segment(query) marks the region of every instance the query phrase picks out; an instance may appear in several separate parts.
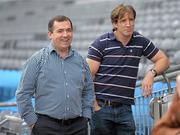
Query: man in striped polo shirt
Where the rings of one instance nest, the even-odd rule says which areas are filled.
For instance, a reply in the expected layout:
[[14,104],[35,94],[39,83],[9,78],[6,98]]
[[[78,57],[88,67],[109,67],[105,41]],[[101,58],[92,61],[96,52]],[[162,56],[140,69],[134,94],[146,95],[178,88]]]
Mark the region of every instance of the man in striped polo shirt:
[[148,39],[139,33],[134,31],[135,20],[136,16],[136,12],[133,7],[129,5],[125,5],[121,4],[114,8],[111,13],[111,20],[113,27],[113,31],[104,34],[96,39],[89,48],[88,52],[87,61],[90,67],[92,75],[94,78],[94,84],[96,96],[96,100],[94,104],[94,111],[91,124],[92,134],[99,135],[135,135],[135,125],[131,108],[131,105],[134,104],[134,93],[138,70],[138,68],[141,56],[144,56],[152,61],[154,64],[153,68],[147,72],[142,82],[142,92],[145,97],[150,95],[152,91],[151,87],[155,76],[162,73],[169,67],[169,63],[168,59],[164,53],[160,50]]

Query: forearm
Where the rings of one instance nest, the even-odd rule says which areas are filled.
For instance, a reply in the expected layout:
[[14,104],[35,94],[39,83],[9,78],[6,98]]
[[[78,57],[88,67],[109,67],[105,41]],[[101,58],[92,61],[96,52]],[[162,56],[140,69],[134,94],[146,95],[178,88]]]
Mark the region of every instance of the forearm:
[[161,74],[169,68],[169,61],[165,59],[161,59],[155,63],[153,69],[155,69],[157,73],[157,74]]
[[89,118],[90,120],[93,110],[93,104],[95,99],[94,90],[92,87],[89,87],[89,89],[85,89],[83,92],[82,99],[82,113],[83,117]]
[[147,96],[149,96],[152,92],[152,86],[154,79],[155,76],[161,74],[167,69],[168,69],[169,65],[169,61],[167,57],[161,52],[155,56],[152,60],[154,63],[154,65],[151,70],[148,71],[145,76],[142,82],[142,95],[146,97]]
[[22,119],[24,119],[25,122],[29,125],[34,124],[36,122],[37,118],[36,114],[35,114],[33,106],[31,100],[31,96],[28,94],[26,93],[25,95],[23,91],[21,91],[23,90],[19,88],[16,93],[16,100],[18,108],[18,111]]
[[152,59],[152,60],[154,64],[153,69],[155,69],[157,73],[157,74],[161,74],[168,69],[170,64],[169,61],[169,60],[165,54],[161,51],[159,51],[157,55],[153,58]]

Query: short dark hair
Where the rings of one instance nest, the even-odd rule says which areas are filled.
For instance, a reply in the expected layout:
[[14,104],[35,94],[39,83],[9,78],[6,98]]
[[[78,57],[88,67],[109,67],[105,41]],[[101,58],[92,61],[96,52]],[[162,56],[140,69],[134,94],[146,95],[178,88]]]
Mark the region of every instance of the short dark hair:
[[49,21],[48,26],[48,31],[53,32],[53,28],[54,24],[55,21],[60,22],[69,21],[71,25],[72,31],[73,29],[73,25],[71,19],[69,17],[62,15],[58,15],[54,17]]

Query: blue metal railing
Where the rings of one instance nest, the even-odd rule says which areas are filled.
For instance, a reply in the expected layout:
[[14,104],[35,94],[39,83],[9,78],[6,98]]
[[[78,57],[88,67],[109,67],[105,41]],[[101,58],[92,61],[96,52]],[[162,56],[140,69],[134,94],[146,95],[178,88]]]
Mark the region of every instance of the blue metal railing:
[[[161,96],[168,93],[169,92],[168,88],[164,88],[166,89],[161,89],[156,91],[152,93],[152,95],[146,98],[145,98],[142,96],[136,96],[135,101],[135,105],[133,106],[132,107],[135,121],[136,125],[136,135],[150,135],[151,130],[154,124],[154,118],[153,120],[150,114],[150,110],[149,105],[152,98],[156,97]],[[171,87],[173,93],[175,91],[175,87]]]
[[[135,99],[135,104],[133,107],[132,105],[133,113],[136,125],[136,135],[150,135],[151,131],[152,128],[155,122],[155,121],[151,116],[150,112],[151,112],[149,105],[152,99],[156,97],[162,97],[160,96],[170,93],[174,93],[175,91],[175,89],[176,85],[172,86],[171,83],[170,79],[176,80],[175,79],[178,74],[180,74],[180,65],[175,66],[171,67],[163,74],[158,76],[154,79],[154,82],[165,82],[167,86],[161,89],[153,90],[152,95],[146,98],[140,95],[136,96]],[[141,81],[138,81],[136,85],[136,89],[140,87],[141,87]]]

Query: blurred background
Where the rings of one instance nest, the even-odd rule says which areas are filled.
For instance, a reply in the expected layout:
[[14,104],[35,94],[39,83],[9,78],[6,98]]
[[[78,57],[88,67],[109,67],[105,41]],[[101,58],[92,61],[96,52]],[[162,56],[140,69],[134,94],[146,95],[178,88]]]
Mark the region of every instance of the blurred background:
[[[135,29],[145,36],[151,39],[156,46],[164,51],[170,59],[171,67],[177,67],[180,63],[180,7],[180,0],[101,0],[0,0],[0,111],[3,116],[1,114],[0,121],[4,115],[14,113],[18,117],[17,109],[14,105],[15,101],[15,93],[20,77],[23,64],[33,53],[50,43],[47,37],[47,25],[49,20],[56,15],[65,15],[71,18],[74,25],[74,37],[72,47],[74,48],[85,58],[87,54],[87,50],[90,45],[97,37],[105,32],[111,31],[112,28],[110,18],[111,10],[118,4],[124,3],[133,5],[137,13]],[[143,58],[141,60],[138,76],[138,80],[140,81],[149,67],[153,63]],[[176,68],[170,71],[174,74],[170,76],[170,81],[171,85],[175,86],[175,77],[179,72],[180,68]],[[163,79],[154,85],[154,89],[159,90],[166,86],[167,86]],[[8,104],[4,107],[4,103],[9,102],[13,104]],[[140,94],[138,89],[136,95]],[[0,124],[0,133],[1,131],[1,122]]]

